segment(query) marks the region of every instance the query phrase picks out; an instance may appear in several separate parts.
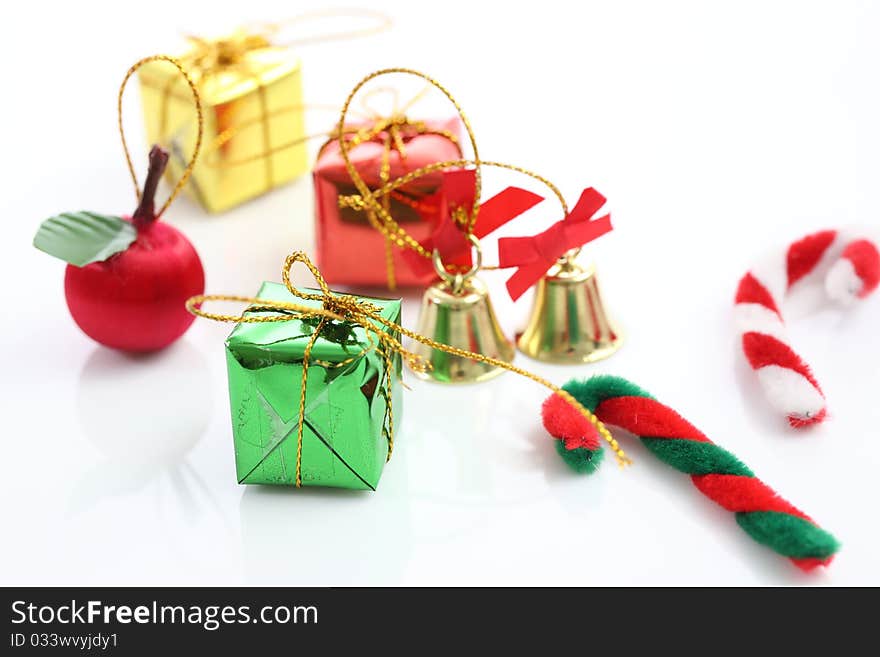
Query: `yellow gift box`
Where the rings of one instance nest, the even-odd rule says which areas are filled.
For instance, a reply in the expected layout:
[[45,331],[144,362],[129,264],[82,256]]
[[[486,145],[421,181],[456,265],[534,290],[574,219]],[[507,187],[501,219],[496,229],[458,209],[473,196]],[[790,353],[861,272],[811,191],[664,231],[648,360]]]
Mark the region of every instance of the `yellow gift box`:
[[[309,170],[305,137],[300,60],[287,48],[273,46],[265,37],[240,31],[226,38],[212,40],[190,37],[194,47],[180,59],[197,87],[202,100],[204,119],[204,142],[201,155],[185,190],[209,212],[221,212],[291,180]],[[167,171],[170,180],[178,178],[186,166],[197,139],[197,117],[190,89],[175,68],[160,61],[148,64],[138,71],[148,140],[166,147],[171,155]]]

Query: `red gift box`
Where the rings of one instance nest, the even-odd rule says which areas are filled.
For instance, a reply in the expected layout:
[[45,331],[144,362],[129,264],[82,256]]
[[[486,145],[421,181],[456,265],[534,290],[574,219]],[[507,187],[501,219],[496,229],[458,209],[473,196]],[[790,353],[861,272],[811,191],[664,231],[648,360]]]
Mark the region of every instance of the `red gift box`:
[[[341,155],[338,141],[332,139],[321,149],[313,174],[315,194],[316,246],[318,265],[328,283],[335,285],[372,286],[389,287],[389,248],[395,284],[402,287],[427,286],[435,277],[433,271],[413,272],[403,255],[403,250],[390,242],[379,230],[370,224],[365,210],[339,206],[339,198],[358,194]],[[392,180],[436,162],[461,159],[461,151],[457,141],[436,132],[445,132],[458,137],[460,133],[459,119],[455,118],[443,121],[427,121],[422,124],[407,124],[400,129],[403,146],[402,152],[396,145],[387,146],[388,132],[381,132],[372,139],[352,145],[349,149],[349,156],[355,168],[368,187],[373,191],[382,186],[381,170],[386,156],[389,166],[388,179]],[[443,182],[442,172],[438,171],[424,175],[393,191],[387,200],[390,216],[417,241],[423,242],[434,232],[447,207],[437,199]]]

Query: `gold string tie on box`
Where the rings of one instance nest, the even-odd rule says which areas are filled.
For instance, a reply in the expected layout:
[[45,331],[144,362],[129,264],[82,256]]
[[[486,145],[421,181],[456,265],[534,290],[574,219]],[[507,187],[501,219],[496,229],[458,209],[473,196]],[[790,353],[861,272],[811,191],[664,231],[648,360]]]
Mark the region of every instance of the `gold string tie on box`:
[[[362,88],[373,79],[395,73],[409,74],[422,79],[427,83],[427,87],[408,103],[407,107],[432,87],[438,89],[454,107],[462,122],[473,151],[476,173],[476,185],[475,202],[471,212],[467,213],[466,232],[470,232],[476,219],[481,182],[477,144],[470,122],[459,104],[447,89],[434,79],[420,72],[403,68],[381,69],[364,77],[354,86],[343,104],[337,124],[337,140],[346,169],[358,193],[339,199],[340,205],[364,211],[371,225],[386,237],[386,265],[389,288],[394,289],[395,283],[393,256],[393,246],[412,249],[426,257],[431,257],[424,247],[400,226],[390,213],[390,196],[396,189],[419,177],[408,173],[394,181],[389,180],[390,167],[383,166],[384,176],[380,176],[382,193],[375,192],[370,189],[352,162],[350,152],[358,143],[346,138],[343,133],[353,101]],[[460,142],[448,131],[433,132],[455,141],[459,155],[463,155]],[[434,168],[430,171],[438,171],[447,166]],[[423,167],[420,176],[429,171]],[[385,162],[389,152],[386,146]]]
[[[342,367],[361,357],[373,348],[378,350],[386,364],[384,386],[388,389],[391,383],[394,355],[399,354],[413,370],[425,372],[431,369],[430,362],[404,347],[395,335],[399,334],[442,352],[503,368],[539,383],[564,399],[587,419],[614,451],[619,465],[624,466],[631,462],[600,420],[569,393],[543,377],[504,361],[444,344],[402,326],[382,316],[380,307],[351,295],[333,293],[317,268],[304,252],[297,251],[287,257],[282,272],[282,280],[288,291],[297,299],[322,302],[321,308],[312,308],[299,303],[275,301],[235,295],[198,295],[187,300],[186,309],[196,316],[215,321],[234,323],[261,323],[311,319],[319,320],[304,350],[297,427],[295,486],[301,488],[304,420],[308,371],[311,351],[323,328],[329,322],[346,322],[363,329],[366,333],[369,344],[359,353],[339,363],[315,362],[326,367]],[[313,294],[296,288],[291,281],[290,270],[295,263],[301,263],[307,267],[317,282],[321,293]],[[249,304],[247,309],[239,315],[219,314],[202,310],[203,303],[220,301]],[[394,428],[391,396],[389,394],[386,432],[389,460],[393,449]]]
[[[379,174],[380,187],[385,188],[391,181],[391,155],[395,150],[403,161],[407,157],[405,140],[416,136],[427,135],[441,136],[454,144],[461,157],[462,151],[458,138],[450,130],[430,128],[425,121],[409,119],[406,113],[409,108],[421,99],[428,86],[403,105],[399,104],[396,90],[385,88],[375,89],[363,96],[362,103],[365,110],[370,111],[367,101],[370,95],[378,93],[391,93],[393,98],[392,109],[387,116],[373,110],[370,121],[361,127],[351,127],[344,121],[338,125],[331,141],[340,141],[340,152],[353,149],[364,143],[381,140],[383,146]],[[339,206],[363,212],[369,224],[384,236],[387,287],[392,290],[396,289],[396,272],[393,257],[393,248],[399,241],[394,229],[395,224],[390,215],[392,199],[419,209],[419,203],[398,192],[396,187],[375,197],[385,211],[381,218],[357,195],[339,196]]]

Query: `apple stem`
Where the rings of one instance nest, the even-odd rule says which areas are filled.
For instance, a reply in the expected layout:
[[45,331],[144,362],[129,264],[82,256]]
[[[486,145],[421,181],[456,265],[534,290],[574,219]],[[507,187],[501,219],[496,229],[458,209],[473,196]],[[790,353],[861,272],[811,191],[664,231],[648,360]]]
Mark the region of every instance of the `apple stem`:
[[166,168],[169,158],[169,153],[155,144],[151,149],[149,155],[149,168],[139,204],[132,216],[132,221],[138,230],[145,228],[158,219],[155,210],[155,197],[159,182]]

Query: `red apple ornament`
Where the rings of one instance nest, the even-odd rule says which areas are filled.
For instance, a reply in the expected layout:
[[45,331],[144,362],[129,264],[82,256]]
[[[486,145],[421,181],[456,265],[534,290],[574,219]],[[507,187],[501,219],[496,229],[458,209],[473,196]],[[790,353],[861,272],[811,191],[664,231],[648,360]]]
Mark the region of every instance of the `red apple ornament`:
[[184,307],[188,297],[204,293],[204,271],[197,252],[183,234],[168,224],[158,221],[154,201],[157,187],[168,161],[168,153],[155,145],[149,155],[149,170],[139,204],[132,217],[109,217],[87,212],[69,213],[54,217],[43,223],[33,243],[36,247],[68,262],[65,275],[65,294],[69,310],[75,322],[88,336],[105,346],[131,352],[149,352],[164,348],[181,336],[195,319]]

